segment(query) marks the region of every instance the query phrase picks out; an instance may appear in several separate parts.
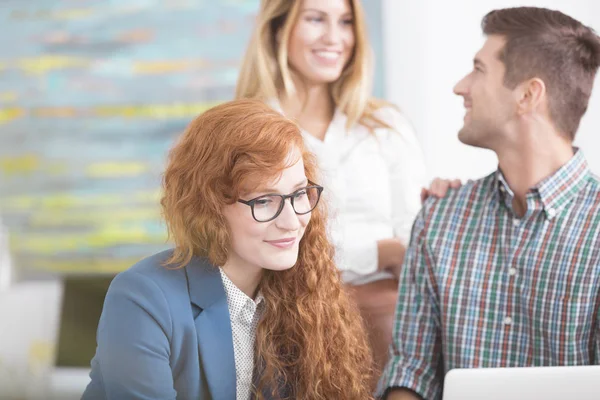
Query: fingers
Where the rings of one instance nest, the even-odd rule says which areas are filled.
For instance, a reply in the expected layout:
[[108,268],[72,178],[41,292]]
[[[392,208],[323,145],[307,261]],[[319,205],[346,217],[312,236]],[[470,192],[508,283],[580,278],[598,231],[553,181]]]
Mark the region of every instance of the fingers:
[[432,183],[430,189],[430,194],[436,197],[440,198],[445,196],[449,187],[449,181],[439,178],[435,178]]
[[456,179],[450,180],[439,178],[435,178],[428,189],[424,188],[421,189],[420,197],[422,205],[431,195],[438,198],[444,198],[450,188],[457,189],[461,187],[462,183],[460,179]]
[[[449,180],[440,178],[436,178],[432,181],[429,190],[423,189],[421,193],[421,198],[423,202],[427,197],[432,196],[439,198],[441,198],[445,196],[450,188],[457,189],[461,187],[462,183],[460,179]],[[427,191],[427,196],[423,199],[423,190]]]

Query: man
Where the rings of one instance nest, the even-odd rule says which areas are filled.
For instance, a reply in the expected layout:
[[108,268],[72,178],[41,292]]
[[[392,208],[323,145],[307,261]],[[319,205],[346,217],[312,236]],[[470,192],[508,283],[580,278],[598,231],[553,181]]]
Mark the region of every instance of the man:
[[571,146],[581,118],[585,113],[600,60],[600,38],[589,28],[560,12],[537,8],[524,7],[491,11],[481,23],[488,40],[474,58],[474,68],[453,90],[463,97],[466,113],[458,138],[465,144],[493,150],[499,158],[499,169],[487,177],[451,191],[444,199],[428,199],[415,223],[400,282],[391,358],[380,380],[378,394],[389,400],[441,399],[444,374],[452,368],[468,368],[598,364],[600,360],[600,184],[591,173],[582,152]]

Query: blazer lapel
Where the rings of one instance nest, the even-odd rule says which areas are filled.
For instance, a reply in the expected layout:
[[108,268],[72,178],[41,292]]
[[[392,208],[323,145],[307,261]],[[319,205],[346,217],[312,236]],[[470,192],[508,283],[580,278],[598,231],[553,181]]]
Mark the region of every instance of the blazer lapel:
[[236,380],[235,363],[231,325],[226,295],[223,286],[219,270],[203,259],[194,258],[186,268],[190,298],[191,302],[201,309],[195,320],[196,331],[198,336],[199,354],[212,399],[236,399]]

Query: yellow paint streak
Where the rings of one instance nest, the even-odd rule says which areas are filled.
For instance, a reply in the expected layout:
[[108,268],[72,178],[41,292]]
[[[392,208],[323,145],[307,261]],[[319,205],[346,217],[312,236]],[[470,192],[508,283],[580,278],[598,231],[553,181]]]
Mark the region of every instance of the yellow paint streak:
[[163,242],[164,244],[165,236],[163,235],[157,236],[150,234],[143,226],[132,226],[124,227],[118,224],[104,226],[95,233],[88,236],[88,245],[94,248],[101,248],[124,244],[141,244]]
[[29,365],[34,367],[46,365],[50,365],[53,359],[54,355],[55,346],[51,342],[38,340],[34,340],[30,345],[28,353],[28,359]]
[[28,58],[22,59],[17,62],[18,66],[30,74],[44,74],[50,71],[72,68],[85,68],[91,65],[91,61],[83,58],[54,55],[50,56],[42,56],[34,58]]
[[41,107],[32,110],[32,115],[36,117],[45,118],[72,118],[78,115],[78,109],[71,107]]
[[[7,102],[13,102],[18,99],[17,98],[18,96],[16,92],[12,92],[8,91],[10,92],[4,92],[0,93],[0,101]],[[0,71],[2,70],[2,66],[0,64]]]
[[199,61],[179,60],[177,61],[163,61],[141,62],[136,62],[133,68],[134,72],[140,74],[159,74],[181,72],[194,68],[202,67],[203,63]]
[[40,203],[41,207],[49,209],[58,209],[71,208],[75,206],[76,197],[69,195],[65,194],[59,195],[44,197],[40,199]]
[[86,175],[91,178],[110,178],[133,177],[138,176],[148,171],[148,167],[144,163],[136,162],[103,162],[101,163],[94,163],[89,165],[86,169]]
[[32,266],[38,269],[63,273],[69,273],[76,272],[80,273],[85,272],[86,274],[95,273],[116,273],[124,271],[140,260],[139,258],[124,258],[114,259],[101,257],[99,258],[72,258],[62,261],[49,260],[46,258],[41,258],[37,260],[32,260]]
[[46,170],[50,175],[59,176],[57,175],[62,175],[68,172],[68,168],[67,164],[63,163],[54,163],[47,166]]
[[79,8],[77,9],[54,10],[48,9],[41,9],[33,11],[19,10],[15,10],[10,13],[10,18],[21,20],[27,19],[40,20],[50,20],[54,19],[63,20],[76,20],[91,16],[97,11],[92,8]]
[[156,235],[148,232],[142,227],[125,227],[115,224],[116,225],[103,227],[91,234],[56,234],[52,235],[42,234],[37,235],[33,234],[29,234],[25,236],[12,235],[10,241],[10,247],[16,252],[43,254],[51,256],[61,252],[66,252],[89,249],[94,250],[120,245],[139,244],[164,244],[166,240],[166,233]]
[[[74,196],[66,194],[59,194],[41,197],[29,196],[18,196],[8,197],[4,199],[2,204],[7,210],[22,211],[37,209],[40,211],[46,210],[53,211],[69,209],[120,206],[125,204],[121,193],[108,193],[107,194],[90,196]],[[143,203],[157,205],[161,195],[161,190],[153,190],[149,191],[142,191],[134,193],[131,198],[127,198],[137,203]]]
[[2,201],[0,204],[5,211],[28,210],[34,208],[38,201],[35,198],[27,196],[15,196],[4,199],[0,198]]
[[21,108],[13,107],[9,107],[11,108],[4,108],[0,109],[0,124],[6,123],[14,120],[20,118],[25,115],[25,111]]
[[17,235],[12,235],[10,239],[10,248],[16,252],[31,252],[39,254],[52,255],[52,248],[56,248],[55,252],[62,251],[74,251],[85,246],[86,244],[85,238],[81,236],[49,235],[29,235],[26,237],[17,237]]
[[84,9],[78,9],[60,10],[52,13],[52,18],[62,20],[75,20],[85,18],[93,15],[96,10],[89,8]]
[[[90,109],[67,107],[42,107],[31,110],[31,116],[45,118],[71,118],[79,116],[110,118],[140,118],[161,119],[184,118],[192,118],[221,103],[219,102],[210,102],[208,103],[161,104],[136,106],[135,105],[115,106],[101,106]],[[7,122],[22,117],[25,113],[24,109],[16,108],[5,108],[0,110],[0,123]],[[44,68],[40,67],[40,71]]]
[[93,111],[97,116],[104,117],[142,118],[168,119],[169,118],[186,118],[193,117],[220,103],[218,102],[211,102],[209,103],[168,104],[161,105],[131,106],[104,106],[95,108]]
[[157,207],[134,208],[125,208],[114,210],[95,210],[91,212],[88,210],[67,210],[57,212],[45,213],[37,212],[30,217],[29,222],[33,227],[71,227],[85,225],[100,225],[106,223],[106,221],[119,221],[120,223],[143,222],[147,221],[160,220],[160,211],[157,204]]
[[133,194],[133,198],[135,202],[148,203],[157,203],[157,205],[161,198],[163,193],[161,189],[159,189],[152,191],[140,192]]
[[39,169],[40,165],[40,161],[38,157],[32,154],[22,155],[24,156],[12,157],[8,157],[0,159],[0,170],[3,174],[7,175],[28,174],[32,173]]

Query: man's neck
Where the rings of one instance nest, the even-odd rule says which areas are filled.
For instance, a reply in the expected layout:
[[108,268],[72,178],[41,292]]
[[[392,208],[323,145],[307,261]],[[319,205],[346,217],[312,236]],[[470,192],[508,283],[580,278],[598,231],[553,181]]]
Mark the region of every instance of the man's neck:
[[496,152],[499,160],[499,167],[515,197],[513,203],[514,209],[518,216],[523,216],[527,210],[526,201],[526,196],[529,190],[543,180],[553,174],[570,160],[574,155],[572,144],[569,140],[555,133],[544,134],[529,131],[522,134],[519,141],[511,146]]

